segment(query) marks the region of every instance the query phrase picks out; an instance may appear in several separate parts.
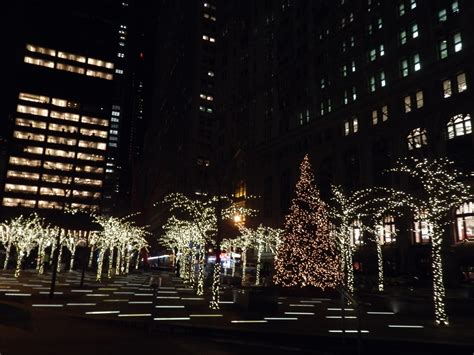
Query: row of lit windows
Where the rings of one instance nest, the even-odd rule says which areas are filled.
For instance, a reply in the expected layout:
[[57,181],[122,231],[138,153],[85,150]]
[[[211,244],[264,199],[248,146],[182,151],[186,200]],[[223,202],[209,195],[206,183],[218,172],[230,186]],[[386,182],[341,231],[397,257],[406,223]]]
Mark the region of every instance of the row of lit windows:
[[214,42],[216,41],[214,37],[211,37],[207,35],[203,35],[202,38],[203,40],[208,41],[212,43],[216,43]]
[[[474,238],[474,202],[467,202],[456,209],[454,214],[455,224],[455,230],[456,242],[460,242],[465,240]],[[426,220],[426,215],[422,213],[413,217],[412,226],[412,235],[414,244],[426,244],[431,242],[431,236],[433,232],[432,226]],[[388,215],[384,217],[382,222],[376,228],[378,238],[381,244],[388,244],[396,242],[396,230],[395,221],[393,216]],[[361,228],[361,221],[355,220],[351,228],[351,236],[352,244],[359,246],[363,244]]]
[[[32,94],[30,93],[20,93],[19,95],[19,99],[25,101],[33,102],[37,103],[48,104],[50,103],[50,98],[46,96]],[[76,102],[71,101],[63,99],[56,98],[52,98],[51,100],[51,104],[55,106],[64,107],[75,108],[79,108],[79,104]]]
[[201,92],[200,97],[201,99],[209,101],[213,101],[214,99],[214,97],[210,95],[202,94]]
[[[97,77],[103,79],[109,80],[113,80],[113,74],[89,69],[84,69],[84,68],[62,63],[56,63],[56,69],[93,77]],[[38,58],[28,57],[30,56],[24,56],[24,63],[47,67],[53,69],[55,68],[55,62]]]
[[[452,139],[461,136],[467,135],[472,133],[472,123],[470,114],[462,115],[464,114],[459,114],[452,117],[447,124],[448,139]],[[407,137],[408,147],[409,150],[419,149],[428,144],[427,139],[427,134],[425,128],[414,128]]]
[[[33,186],[29,185],[19,184],[5,183],[5,192],[12,192],[30,194],[36,194],[38,191],[38,186]],[[42,195],[59,196],[69,196],[71,190],[65,188],[47,187],[40,187],[38,192]],[[73,190],[73,196],[100,198],[100,192],[96,192],[84,191]],[[97,180],[85,179],[81,179],[75,178],[74,181],[76,184],[85,185],[101,186],[103,181]],[[91,183],[88,181],[97,181],[97,183]]]
[[[7,178],[17,179],[32,180],[40,180],[40,174],[38,173],[20,171],[12,170],[8,170],[7,174]],[[68,184],[72,181],[72,177],[68,176],[55,175],[45,174],[41,174],[41,180],[46,182],[55,183]],[[82,167],[76,167],[76,171],[80,172],[84,172],[103,173],[103,168],[94,167],[88,166]],[[93,185],[101,186],[98,182],[96,182],[100,180],[92,180],[94,181]]]
[[[32,200],[17,198],[12,198],[5,197],[3,200],[3,205],[9,207],[20,207],[35,208],[36,204],[36,200]],[[38,200],[38,208],[49,209],[64,209],[66,204],[62,203],[53,201],[48,201]],[[77,209],[83,209],[97,211],[99,206],[95,205],[92,205],[76,203],[72,203],[70,207]]]
[[[74,113],[51,111],[50,113],[47,109],[30,106],[21,104],[17,106],[17,112],[29,114],[40,116],[47,117],[49,112],[50,117],[67,120],[75,121],[79,121],[79,115]],[[21,100],[40,103],[50,103],[50,98],[45,96],[30,94],[20,93],[19,98]],[[89,124],[108,126],[108,120],[87,116],[81,116],[81,122]],[[63,107],[78,108],[79,104],[75,102],[66,100],[64,99],[52,98],[52,105]]]
[[87,58],[83,56],[55,50],[43,47],[27,44],[26,49],[31,52],[38,53],[51,56],[56,56],[59,58],[75,61],[82,63],[86,63],[90,65],[104,67],[108,69],[114,69],[114,64],[110,62],[105,61],[93,58]]

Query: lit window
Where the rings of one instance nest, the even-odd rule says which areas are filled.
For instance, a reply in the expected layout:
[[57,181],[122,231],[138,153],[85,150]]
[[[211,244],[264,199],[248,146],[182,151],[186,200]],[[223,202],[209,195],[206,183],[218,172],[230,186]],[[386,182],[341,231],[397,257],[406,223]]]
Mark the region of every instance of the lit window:
[[21,118],[16,118],[15,121],[16,125],[19,126],[29,127],[42,129],[46,129],[46,124],[47,123],[34,120]]
[[376,89],[376,84],[375,77],[373,76],[371,77],[370,78],[369,83],[370,83],[369,87],[371,92],[374,92]]
[[462,241],[474,238],[474,202],[467,202],[462,205],[457,209],[455,213],[456,223],[456,233],[457,241]]
[[421,65],[419,53],[418,55],[417,53],[413,55],[413,70],[415,71],[419,71],[421,69]]
[[378,123],[378,112],[377,110],[373,110],[372,113],[372,124],[375,125]]
[[344,135],[346,136],[350,134],[350,123],[349,121],[345,121],[344,124]]
[[56,149],[53,149],[47,148],[45,154],[49,156],[53,156],[65,158],[70,158],[70,159],[75,157],[75,152],[73,151],[68,151]]
[[82,116],[81,118],[81,122],[88,124],[100,125],[103,126],[107,127],[109,123],[108,120],[104,119],[97,118],[93,117],[86,116]]
[[85,69],[84,68],[71,65],[62,63],[57,63],[56,65],[56,69],[66,71],[83,75],[85,73]]
[[56,56],[56,52],[55,50],[29,44],[27,44],[26,47],[28,51],[42,54],[52,56]]
[[448,47],[447,40],[441,40],[439,43],[439,53],[440,59],[444,59],[444,58],[448,57]]
[[453,1],[451,8],[452,8],[452,12],[454,13],[458,13],[459,11],[459,5],[458,1]]
[[104,156],[95,154],[77,153],[77,159],[95,161],[102,161],[104,160]]
[[380,56],[384,56],[385,52],[384,50],[384,46],[382,43],[379,47],[379,54]]
[[18,171],[9,170],[7,173],[7,177],[9,178],[13,178],[31,180],[39,180],[39,174],[37,173],[32,173],[28,172]]
[[352,61],[351,64],[351,71],[354,72],[356,71],[356,66],[355,61]]
[[34,160],[20,157],[16,157],[12,156],[9,159],[9,163],[12,165],[29,166],[33,167],[37,167],[41,166],[41,160]]
[[412,110],[411,103],[411,96],[405,96],[404,99],[404,109],[405,113],[407,113],[411,111]]
[[207,75],[211,77],[215,77],[213,76],[215,75],[213,71],[208,71]]
[[377,27],[378,29],[382,29],[383,25],[382,20],[382,18],[378,18],[377,21]]
[[50,170],[67,171],[71,171],[73,167],[73,164],[48,161],[44,161],[43,166],[46,169]]
[[70,184],[72,181],[72,177],[68,176],[58,175],[42,174],[42,181],[53,183],[68,184]]
[[83,56],[73,54],[60,51],[58,51],[58,56],[59,58],[66,59],[79,62],[84,63],[86,62],[86,58]]
[[414,242],[418,244],[425,243],[430,243],[431,239],[432,227],[426,220],[426,214],[422,213],[419,215],[414,215],[413,228]]
[[104,169],[100,167],[97,167],[85,165],[86,166],[76,166],[75,170],[79,172],[86,172],[91,173],[102,174],[104,171]]
[[36,200],[29,200],[17,198],[9,198],[5,197],[4,199],[3,197],[3,205],[9,207],[21,207],[34,208],[36,204]]
[[408,76],[409,72],[408,65],[408,60],[406,59],[402,59],[401,62],[401,68],[402,76],[404,77]]
[[348,102],[348,94],[346,89],[344,92],[344,104],[347,104]]
[[462,50],[462,44],[461,33],[458,32],[453,35],[454,49],[455,52],[458,52]]
[[376,51],[375,49],[371,49],[369,53],[369,57],[370,61],[374,61],[376,58]]
[[403,16],[405,13],[405,5],[404,3],[400,3],[398,6],[398,10],[399,16]]
[[384,122],[388,120],[388,106],[386,105],[385,104],[382,108],[382,121],[384,121]]
[[350,120],[348,120],[344,121],[344,135],[347,136],[350,134],[358,132],[358,121],[357,117],[354,117]]
[[115,73],[118,74],[122,74],[125,72],[121,69],[115,69]]
[[377,229],[377,234],[379,238],[380,244],[392,243],[395,242],[395,237],[396,233],[394,217],[390,215],[384,217],[381,224],[376,227]]
[[65,145],[71,146],[75,146],[77,141],[76,139],[67,138],[54,136],[48,136],[47,138],[47,142],[50,143]]
[[50,131],[56,131],[72,133],[77,133],[78,129],[76,126],[64,125],[52,123],[50,123],[48,127]]
[[400,30],[399,36],[399,40],[401,45],[405,44],[407,41],[407,34],[406,30],[402,30],[401,32]]
[[5,191],[8,192],[28,193],[29,194],[36,194],[38,190],[37,186],[14,184],[7,183],[6,185],[5,183]]
[[449,121],[447,125],[448,135],[448,139],[452,139],[456,137],[467,135],[472,133],[472,125],[471,118],[469,114],[459,114],[452,117]]
[[361,223],[359,220],[356,220],[351,227],[351,237],[352,245],[354,245],[359,246],[363,244],[362,236]]
[[410,7],[411,9],[415,9],[417,5],[416,2],[416,0],[410,0]]
[[352,87],[352,99],[354,102],[357,98],[357,96],[356,87]]
[[[93,65],[96,66],[104,67],[109,69],[113,69],[114,68],[114,64],[110,62],[108,62],[101,60],[93,58],[88,58],[87,60],[87,64]],[[122,53],[118,53],[118,56],[123,58],[124,54]]]
[[80,178],[76,177],[75,179],[74,177],[74,183],[79,184],[85,185],[102,186],[102,180],[91,179],[87,178]]
[[427,140],[426,129],[416,128],[415,129],[411,131],[409,135],[407,137],[408,145],[408,149],[411,150],[421,148],[426,145],[427,145]]
[[113,76],[112,74],[99,71],[95,71],[93,70],[87,69],[86,75],[88,76],[95,77],[108,80],[113,80]]
[[386,85],[386,81],[385,74],[383,71],[379,73],[380,85],[381,87],[385,87]]
[[237,198],[242,198],[246,197],[247,194],[246,189],[246,185],[244,181],[240,181],[237,185],[235,190],[234,197]]
[[33,102],[46,104],[50,102],[50,98],[45,96],[38,95],[27,93],[20,93],[19,95],[19,99],[24,101],[28,101]]
[[34,58],[27,56],[24,57],[24,62],[28,64],[30,64],[47,67],[50,68],[54,68],[54,62],[37,58]]
[[54,201],[45,201],[42,200],[38,201],[38,206],[39,208],[48,209],[63,209],[64,205],[61,203]]
[[451,80],[448,79],[443,81],[443,96],[444,98],[448,98],[451,97],[452,93]]
[[29,140],[36,141],[43,141],[45,140],[45,136],[41,134],[35,134],[26,132],[18,131],[14,131],[13,137],[17,139]]
[[118,111],[112,111],[111,115],[112,113],[112,116],[118,116],[116,117],[120,116],[120,112]]
[[87,136],[94,136],[103,138],[107,138],[108,135],[107,131],[104,131],[92,129],[81,128],[80,131],[81,134]]
[[411,28],[411,32],[412,38],[417,38],[419,35],[418,25],[416,24],[412,24]]
[[40,155],[43,154],[43,150],[45,150],[41,147],[28,146],[24,148],[23,147],[23,152],[32,154],[36,154]]
[[22,105],[17,105],[17,112],[21,113],[34,115],[39,116],[47,117],[48,115],[48,110],[30,106]]
[[351,47],[355,47],[355,40],[354,36],[351,36],[350,39],[350,43]]
[[50,117],[57,119],[72,121],[77,122],[79,121],[79,117],[81,117],[77,114],[74,114],[65,112],[51,111],[50,113]]
[[41,187],[40,190],[40,195],[57,196],[69,196],[70,194],[70,192],[68,190],[60,188],[45,187]]
[[457,88],[459,93],[463,92],[463,91],[467,90],[467,86],[466,75],[465,73],[461,73],[456,76],[457,83]]
[[439,22],[443,22],[447,21],[447,13],[446,9],[441,9],[438,13],[438,20]]
[[342,68],[342,76],[345,77],[347,76],[347,65],[343,65]]
[[423,107],[424,103],[423,95],[423,91],[417,91],[415,95],[416,101],[416,107],[419,108]]

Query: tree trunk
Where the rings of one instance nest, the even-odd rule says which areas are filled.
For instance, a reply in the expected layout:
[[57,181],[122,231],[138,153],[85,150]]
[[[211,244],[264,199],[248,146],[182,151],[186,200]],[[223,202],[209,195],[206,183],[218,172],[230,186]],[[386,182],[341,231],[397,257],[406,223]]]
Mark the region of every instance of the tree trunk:
[[432,262],[433,284],[433,289],[434,307],[436,324],[441,325],[448,325],[448,319],[445,308],[445,291],[443,273],[443,267],[441,251],[442,249],[442,229],[433,222],[432,249]]
[[[383,257],[382,248],[381,244],[379,240],[376,240],[377,255],[378,271],[378,291],[383,293],[384,289],[384,280],[383,261]],[[378,235],[374,237],[378,238]]]
[[71,253],[70,267],[69,270],[71,273],[73,270],[74,262],[76,250],[76,245],[74,245],[72,250]]
[[256,274],[255,285],[258,286],[260,285],[261,263],[262,248],[262,244],[260,241],[258,244],[257,253],[257,257]]
[[246,269],[247,257],[246,252],[247,252],[246,248],[242,248],[242,272],[241,281],[242,285],[245,283],[246,279]]
[[6,247],[6,254],[4,264],[3,270],[7,270],[8,266],[9,259],[10,257],[11,245],[13,243],[9,242]]
[[205,255],[205,250],[203,246],[200,248],[199,259],[199,271],[198,278],[197,291],[197,295],[203,295],[204,293],[204,275]]
[[103,248],[99,249],[99,253],[97,269],[96,280],[100,282],[102,278],[102,274],[103,262],[104,258],[105,250],[106,249]]
[[88,266],[90,268],[92,267],[94,252],[94,245],[91,245],[90,249],[90,253],[89,257]]
[[108,273],[108,277],[109,279],[112,278],[113,264],[114,252],[114,248],[113,246],[109,248],[109,256]]
[[17,260],[15,274],[14,273],[15,278],[19,278],[19,277],[21,273],[22,262],[23,258],[23,252],[21,249],[17,248]]

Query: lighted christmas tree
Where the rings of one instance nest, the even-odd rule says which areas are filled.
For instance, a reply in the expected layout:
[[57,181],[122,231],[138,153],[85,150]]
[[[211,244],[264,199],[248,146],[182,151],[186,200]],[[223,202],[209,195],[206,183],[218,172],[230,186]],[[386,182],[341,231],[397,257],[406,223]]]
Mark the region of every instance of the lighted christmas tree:
[[275,263],[276,274],[274,278],[275,283],[286,287],[297,286],[301,287],[308,286],[314,286],[324,289],[328,287],[333,288],[340,284],[342,279],[339,262],[334,241],[330,238],[328,216],[324,202],[320,198],[319,191],[316,186],[308,155],[306,155],[300,166],[300,178],[296,185],[296,195],[292,201],[290,212],[285,219],[285,230],[277,252]]

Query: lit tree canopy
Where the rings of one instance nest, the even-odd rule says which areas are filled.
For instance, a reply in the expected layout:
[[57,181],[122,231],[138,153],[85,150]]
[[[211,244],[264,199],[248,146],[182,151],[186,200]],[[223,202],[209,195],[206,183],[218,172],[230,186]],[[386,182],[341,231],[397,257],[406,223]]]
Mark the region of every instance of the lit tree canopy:
[[442,256],[441,252],[444,227],[449,221],[449,214],[452,209],[458,207],[463,203],[473,199],[470,186],[461,181],[465,176],[454,168],[454,163],[446,159],[437,159],[433,160],[410,158],[406,158],[398,161],[396,166],[390,171],[407,174],[419,184],[420,190],[406,193],[405,204],[412,208],[415,214],[425,219],[430,227],[428,232],[431,239],[434,307],[435,313],[435,320],[437,324],[448,324],[448,319],[445,308],[445,290],[444,286]]

